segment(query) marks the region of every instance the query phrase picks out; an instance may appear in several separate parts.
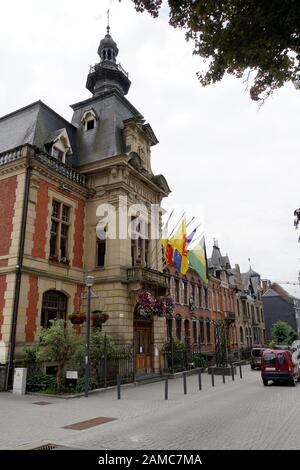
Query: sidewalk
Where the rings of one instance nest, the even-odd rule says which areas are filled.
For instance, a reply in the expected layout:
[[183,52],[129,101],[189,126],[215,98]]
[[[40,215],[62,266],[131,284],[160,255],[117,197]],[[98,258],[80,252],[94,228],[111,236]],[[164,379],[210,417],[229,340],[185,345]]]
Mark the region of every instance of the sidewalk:
[[[259,372],[251,372],[248,366],[243,366],[243,380],[237,375],[234,381],[226,376],[226,384],[222,384],[222,376],[215,376],[215,387],[211,387],[211,378],[207,373],[202,374],[203,388],[200,392],[198,388],[198,376],[187,377],[188,395],[183,395],[183,379],[169,380],[169,401],[164,400],[164,382],[156,382],[151,384],[122,388],[122,400],[117,400],[117,391],[113,390],[92,394],[88,398],[82,397],[70,400],[30,395],[18,396],[7,393],[0,393],[0,449],[11,449],[23,445],[36,443],[41,441],[85,448],[105,449],[144,448],[152,449],[223,448],[250,448],[257,443],[265,449],[269,442],[270,431],[274,430],[275,421],[280,427],[288,415],[292,417],[299,434],[300,428],[300,384],[296,387],[262,387]],[[83,430],[64,429],[62,427],[99,417],[116,418],[113,421]],[[33,404],[40,401],[52,402],[44,406]],[[271,420],[270,412],[273,408],[275,412]],[[271,401],[282,403],[277,406]],[[298,447],[300,447],[299,437],[297,437]],[[220,436],[223,440],[220,448]]]

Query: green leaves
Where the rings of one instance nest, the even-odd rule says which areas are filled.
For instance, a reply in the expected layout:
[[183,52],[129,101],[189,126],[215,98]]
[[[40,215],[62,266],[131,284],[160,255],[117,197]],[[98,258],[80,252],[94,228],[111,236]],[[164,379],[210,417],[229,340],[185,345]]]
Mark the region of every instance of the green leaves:
[[[220,81],[226,72],[238,78],[242,76],[249,81],[249,72],[253,72],[250,87],[250,93],[251,99],[262,102],[276,89],[281,87],[287,82],[296,80],[300,71],[300,4],[298,0],[274,0],[270,1],[256,0],[168,0],[169,8],[169,24],[176,28],[183,28],[186,32],[186,40],[194,40],[194,54],[208,60],[208,66],[206,70],[197,73],[201,84],[205,86]],[[132,0],[137,10],[141,12],[147,10],[153,17],[157,17],[162,4],[162,0]]]

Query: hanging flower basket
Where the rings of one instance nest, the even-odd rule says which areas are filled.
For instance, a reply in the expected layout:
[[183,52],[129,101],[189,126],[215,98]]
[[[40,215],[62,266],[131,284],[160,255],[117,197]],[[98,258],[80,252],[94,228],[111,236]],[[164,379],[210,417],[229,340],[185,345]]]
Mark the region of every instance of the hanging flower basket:
[[141,291],[138,296],[138,309],[140,316],[144,317],[148,318],[147,317],[151,316],[154,312],[153,312],[155,301],[152,296],[150,292],[146,291]]
[[83,324],[86,319],[86,315],[78,312],[75,312],[68,317],[72,324]]
[[153,314],[163,317],[166,313],[166,307],[165,298],[160,297],[160,298],[155,299],[153,309]]
[[109,315],[105,313],[104,313],[100,310],[94,310],[92,313],[91,319],[93,320],[93,326],[96,327],[101,327],[103,323],[104,323],[109,319]]
[[170,316],[171,315],[173,315],[175,307],[175,303],[172,297],[170,296],[166,296],[165,298],[166,314]]

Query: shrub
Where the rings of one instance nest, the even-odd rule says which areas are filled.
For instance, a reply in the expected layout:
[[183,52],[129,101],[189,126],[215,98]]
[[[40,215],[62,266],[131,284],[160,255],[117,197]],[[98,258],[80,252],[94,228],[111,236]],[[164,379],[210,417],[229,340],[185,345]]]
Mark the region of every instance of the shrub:
[[37,373],[32,375],[27,378],[26,388],[27,392],[38,392],[42,390],[46,392],[50,392],[50,393],[55,391],[55,376],[48,375],[43,373]]

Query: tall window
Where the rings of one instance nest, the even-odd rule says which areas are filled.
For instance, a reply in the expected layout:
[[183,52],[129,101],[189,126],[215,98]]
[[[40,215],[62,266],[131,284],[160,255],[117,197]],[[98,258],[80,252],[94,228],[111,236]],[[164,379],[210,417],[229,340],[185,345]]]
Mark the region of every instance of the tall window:
[[105,236],[106,228],[100,230],[102,231],[103,237],[100,233],[100,239],[97,235],[96,244],[96,266],[99,267],[104,267],[105,265],[106,244],[106,240]]
[[204,324],[203,320],[200,320],[200,339],[201,343],[204,343],[205,341]]
[[195,321],[193,321],[193,338],[194,344],[197,344],[198,343],[197,330],[197,322]]
[[243,345],[244,341],[244,334],[243,329],[240,325],[240,341]]
[[180,302],[179,291],[179,279],[176,279],[175,277],[175,302],[178,303]]
[[198,285],[198,296],[199,308],[202,308],[203,307],[202,296],[202,286],[200,285]]
[[211,331],[210,324],[208,321],[206,324],[206,330],[207,342],[208,344],[211,343]]
[[53,200],[52,205],[51,227],[50,238],[50,257],[62,262],[68,262],[68,239],[70,223],[70,207],[66,206],[66,205],[55,200]]
[[186,304],[188,303],[187,286],[187,282],[184,281],[183,284],[183,303]]
[[132,229],[131,250],[132,262],[132,266],[150,267],[150,251],[149,236],[150,226],[145,222],[141,220],[134,216],[131,217]]
[[205,308],[207,309],[209,308],[208,301],[208,288],[204,288],[204,292]]
[[50,328],[54,319],[62,319],[66,320],[67,306],[67,299],[66,295],[58,291],[51,290],[44,293],[42,303],[41,327]]
[[193,284],[191,284],[191,297],[193,301],[194,303],[195,301],[195,285]]
[[237,308],[237,313],[239,317],[240,315],[240,308],[239,299],[236,300]]
[[181,328],[182,322],[181,317],[176,317],[176,336],[178,340],[181,340]]

